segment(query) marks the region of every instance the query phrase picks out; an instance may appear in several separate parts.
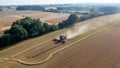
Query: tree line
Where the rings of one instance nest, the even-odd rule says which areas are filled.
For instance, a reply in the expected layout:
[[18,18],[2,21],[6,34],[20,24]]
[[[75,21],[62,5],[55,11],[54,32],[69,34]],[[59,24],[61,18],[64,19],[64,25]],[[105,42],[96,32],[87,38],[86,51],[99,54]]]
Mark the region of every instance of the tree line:
[[26,5],[24,6],[19,6],[15,9],[18,10],[44,10],[44,7],[37,5],[27,5],[29,6]]
[[58,30],[58,26],[56,25],[51,25],[47,23],[45,23],[38,19],[33,19],[29,17],[26,17],[26,18],[19,20],[13,23],[10,29],[5,31],[4,32],[4,36],[3,34],[0,38],[0,45],[1,43],[0,47],[4,47],[8,45],[16,43],[21,41],[27,39],[38,36],[48,33],[53,31]]
[[[71,4],[67,5],[47,5],[49,6],[45,5],[47,6],[43,5],[29,5],[17,6],[16,10],[37,10],[42,11],[53,12],[57,12],[70,13],[69,11],[74,10],[72,11],[77,11],[75,12],[70,12],[73,13],[85,15],[83,14],[87,12],[85,12],[82,13],[78,11],[87,11],[89,12],[92,8],[93,10],[93,8],[99,12],[105,13],[103,14],[106,15],[119,12],[120,11],[118,6],[113,6],[111,5],[112,6],[108,5],[104,6],[106,5],[101,5],[97,6],[97,5],[92,6],[92,3],[91,5],[89,4],[86,5],[88,6],[84,5],[79,5],[75,6],[77,5],[71,5],[73,4],[69,5]],[[55,7],[58,9],[52,9],[48,10],[44,9],[47,7]],[[66,6],[68,7],[65,7]]]
[[39,19],[33,19],[29,17],[26,17],[20,20],[18,20],[14,22],[13,23],[10,29],[3,32],[5,33],[0,37],[0,48],[5,47],[9,45],[11,45],[24,40],[35,37],[40,36],[47,33],[57,30],[65,28],[74,24],[78,22],[79,22],[92,18],[96,17],[97,15],[94,14],[96,13],[91,13],[87,15],[85,15],[80,17],[75,14],[71,14],[68,18],[68,19],[63,21],[57,25],[51,25],[47,23],[43,22]]

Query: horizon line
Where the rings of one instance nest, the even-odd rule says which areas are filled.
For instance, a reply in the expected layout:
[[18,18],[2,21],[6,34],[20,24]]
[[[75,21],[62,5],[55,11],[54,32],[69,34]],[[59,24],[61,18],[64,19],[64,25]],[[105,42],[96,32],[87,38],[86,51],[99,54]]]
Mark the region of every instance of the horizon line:
[[62,4],[89,4],[87,3],[92,4],[120,4],[120,3],[113,2],[115,3],[110,2],[106,3],[108,2],[100,2],[102,3],[98,2],[92,2],[94,3],[90,2],[84,2],[80,3],[62,3],[52,4],[54,3],[48,4],[50,3],[46,4],[48,3],[44,4],[46,3],[40,4],[12,4],[14,5],[10,4],[6,4],[0,5],[1,6],[11,6],[24,5],[56,5],[59,4],[57,5]]

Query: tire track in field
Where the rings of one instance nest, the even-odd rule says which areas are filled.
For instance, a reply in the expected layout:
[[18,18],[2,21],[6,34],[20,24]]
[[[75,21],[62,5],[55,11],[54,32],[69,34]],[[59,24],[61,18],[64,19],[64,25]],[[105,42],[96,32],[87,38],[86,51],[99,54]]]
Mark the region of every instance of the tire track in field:
[[42,43],[31,47],[22,51],[11,56],[9,57],[14,57],[20,54],[32,49],[36,47],[44,44],[50,41],[51,40],[53,39],[50,39]]
[[[11,57],[11,58],[23,53],[36,47],[44,44],[52,40],[53,38],[47,40],[46,41],[41,43],[42,44],[36,44],[36,45],[24,50],[15,54],[9,57]],[[45,37],[46,37],[46,36],[45,35]]]
[[[52,40],[53,39],[46,39],[45,42],[41,42],[41,44],[36,44],[36,45],[29,48],[21,51],[21,50],[13,55],[9,56],[10,57],[14,57],[18,55],[31,49],[44,44]],[[2,53],[8,50],[13,49],[22,45],[24,44],[22,42],[21,44],[13,47],[9,48],[6,50],[1,51],[0,53]],[[33,42],[37,40],[39,40],[39,38],[37,38],[30,41]],[[28,44],[30,42],[28,41],[27,40],[25,44]],[[45,38],[47,36],[45,35],[42,37],[40,38]],[[48,35],[53,35],[51,33]]]
[[[2,53],[8,50],[18,47],[24,44],[22,42],[21,44],[13,47],[9,48],[6,50],[1,51],[0,53]],[[31,42],[34,42],[35,41],[39,38],[37,38],[32,40],[30,38]],[[30,42],[28,41],[26,41],[26,44]]]
[[[119,23],[119,22],[115,23],[114,23],[109,26],[106,27],[98,31],[88,35],[87,36],[82,38],[77,41],[72,43],[73,44],[66,45],[66,46],[55,51],[51,53],[50,54],[47,58],[42,60],[38,62],[27,62],[19,59],[11,58],[6,58],[7,61],[13,61],[26,65],[37,65],[45,62],[49,60],[52,56],[65,49],[77,43],[90,37],[96,34],[109,29],[111,27]],[[4,59],[4,58],[3,57],[3,59]]]

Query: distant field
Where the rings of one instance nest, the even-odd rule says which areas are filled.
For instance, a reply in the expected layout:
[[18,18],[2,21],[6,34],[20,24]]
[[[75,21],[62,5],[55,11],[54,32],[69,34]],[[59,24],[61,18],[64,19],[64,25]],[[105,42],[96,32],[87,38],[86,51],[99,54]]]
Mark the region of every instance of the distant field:
[[5,10],[0,12],[0,17],[4,17],[14,15],[27,14],[34,13],[38,13],[40,11],[35,11],[27,10],[23,11],[25,10],[21,11],[17,11],[14,9],[7,9]]
[[14,21],[19,20],[27,16],[28,17],[34,18],[37,19],[41,19],[41,20],[52,24],[56,24],[63,21],[64,20],[66,20],[68,18],[69,14],[57,13],[48,12],[34,11],[29,11],[31,10],[27,11],[21,11],[9,10],[7,11],[8,10],[0,12],[0,31],[2,31],[6,28],[7,30],[9,26],[10,28],[10,26]]
[[[94,29],[87,32],[74,38],[67,40],[66,44],[62,45],[63,44],[57,44],[57,45],[53,43],[52,39],[57,37],[61,34],[65,33],[69,30],[67,29],[61,30],[50,33],[43,36],[27,40],[19,43],[14,46],[11,47],[2,51],[0,51],[0,67],[11,68],[28,68],[26,67],[33,68],[71,68],[69,67],[76,68],[73,66],[77,66],[77,68],[95,68],[93,67],[98,68],[101,66],[104,68],[110,68],[112,67],[109,65],[113,65],[116,61],[114,61],[120,58],[115,59],[115,57],[117,57],[120,55],[118,54],[119,52],[119,34],[120,34],[119,29],[119,25],[112,26],[109,30],[104,31],[103,33],[99,33],[94,35],[89,38],[84,39],[84,41],[78,41],[81,39],[91,34],[103,29],[108,26],[114,23],[119,23],[120,17],[120,13],[116,14],[115,14],[104,16],[99,17],[84,21],[79,24],[78,24],[73,27],[79,27],[83,25],[91,24],[91,28],[90,26],[89,29]],[[40,64],[38,62],[47,58],[51,53],[56,53],[54,52],[59,51],[48,60],[44,63]],[[33,65],[29,63],[34,63],[39,65]],[[60,51],[57,50],[64,48],[66,48]],[[23,63],[28,64],[30,65],[23,65]],[[114,65],[118,66],[119,62]],[[98,28],[99,25],[101,25],[101,27]],[[14,61],[10,61],[13,59],[14,57]],[[110,66],[110,67],[106,67],[106,65],[109,66]],[[118,52],[117,52],[114,50],[117,50]],[[115,39],[115,42],[111,42],[114,41]],[[102,26],[103,24],[105,26]],[[114,44],[114,46],[111,45]],[[70,44],[71,46],[69,46]],[[68,46],[70,47],[66,47]],[[106,24],[108,25],[105,25]],[[77,41],[79,42],[76,42]],[[96,60],[93,60],[94,59]]]

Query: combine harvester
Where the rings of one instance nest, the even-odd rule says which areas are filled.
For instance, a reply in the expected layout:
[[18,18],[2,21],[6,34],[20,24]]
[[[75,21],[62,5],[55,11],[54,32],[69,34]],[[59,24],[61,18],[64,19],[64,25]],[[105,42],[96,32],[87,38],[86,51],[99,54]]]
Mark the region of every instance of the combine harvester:
[[62,34],[59,36],[59,39],[53,39],[53,40],[55,44],[59,44],[60,43],[65,44],[67,38],[66,35]]

